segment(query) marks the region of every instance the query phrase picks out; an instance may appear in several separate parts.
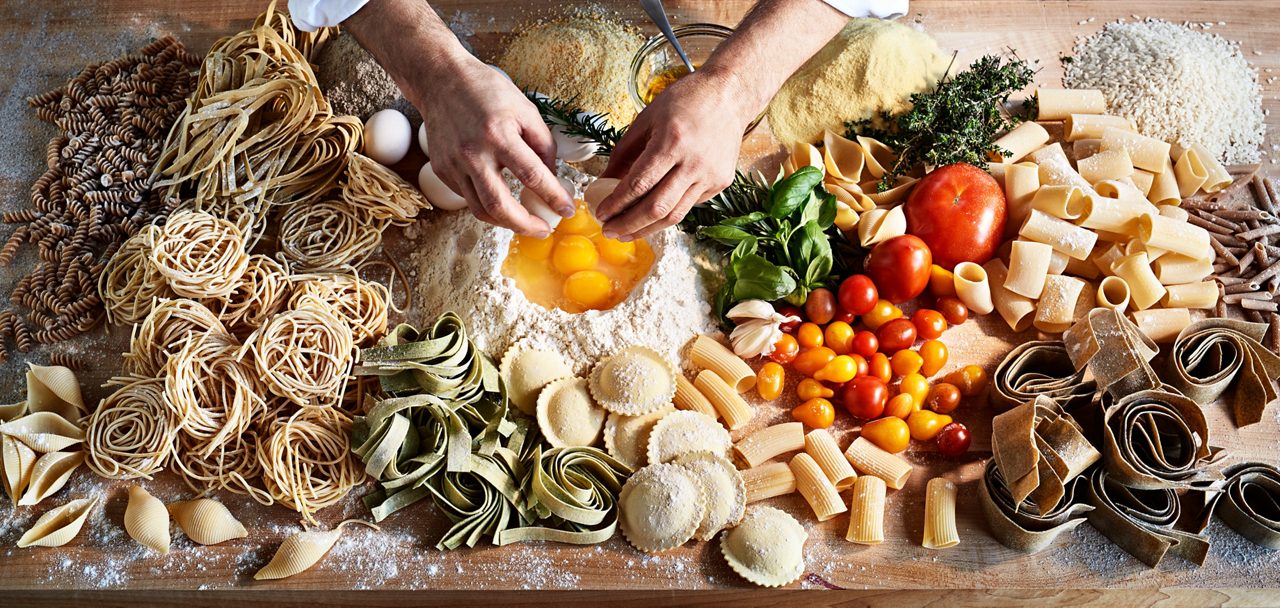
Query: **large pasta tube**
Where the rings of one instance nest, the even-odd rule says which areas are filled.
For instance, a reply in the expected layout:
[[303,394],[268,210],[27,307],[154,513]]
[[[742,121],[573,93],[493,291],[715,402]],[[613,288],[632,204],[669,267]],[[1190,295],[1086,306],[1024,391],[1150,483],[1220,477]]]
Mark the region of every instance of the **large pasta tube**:
[[702,369],[713,371],[738,393],[744,392],[752,388],[755,383],[755,374],[749,365],[725,346],[709,336],[699,335],[694,340],[689,349],[689,358],[694,365]]
[[735,430],[747,424],[754,416],[754,409],[728,384],[717,373],[710,369],[705,369],[695,377],[694,385],[707,399],[723,419],[727,427],[731,430]]
[[956,502],[957,490],[954,483],[942,477],[930,479],[927,485],[926,492],[924,531],[922,545],[930,549],[945,549],[958,545],[960,541],[956,524]]
[[827,477],[812,456],[802,451],[791,459],[790,466],[794,476],[797,489],[810,505],[819,521],[826,521],[848,510],[835,487]]
[[770,426],[756,431],[736,443],[733,449],[736,459],[747,468],[754,467],[781,454],[804,449],[806,444],[803,424],[799,422],[789,422]]
[[870,545],[881,544],[884,540],[884,511],[886,495],[886,483],[881,479],[871,475],[861,476],[854,484],[850,502],[850,521],[845,540],[859,544]]
[[746,493],[746,502],[753,502],[796,492],[796,479],[788,463],[780,462],[772,462],[741,471]]
[[853,485],[858,476],[849,462],[842,454],[833,436],[826,429],[814,429],[804,436],[805,451],[814,459],[837,490],[843,491]]
[[858,471],[881,478],[891,488],[900,489],[904,486],[912,471],[912,467],[907,461],[896,455],[885,451],[862,437],[857,437],[845,452],[845,456]]

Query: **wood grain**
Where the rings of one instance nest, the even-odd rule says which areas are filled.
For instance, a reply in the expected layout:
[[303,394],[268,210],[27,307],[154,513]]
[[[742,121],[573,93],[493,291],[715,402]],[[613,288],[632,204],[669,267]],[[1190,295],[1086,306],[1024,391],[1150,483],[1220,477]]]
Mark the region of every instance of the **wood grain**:
[[[538,545],[439,552],[431,546],[444,528],[443,518],[430,507],[415,508],[386,522],[383,535],[352,529],[331,556],[306,574],[282,581],[258,584],[250,579],[286,534],[296,529],[297,516],[284,508],[263,508],[238,496],[225,499],[251,530],[250,537],[215,547],[196,547],[181,539],[167,558],[139,552],[118,531],[124,504],[123,486],[94,480],[83,470],[57,500],[89,493],[103,494],[108,506],[90,531],[65,548],[15,550],[13,541],[42,508],[13,510],[7,503],[0,507],[0,590],[9,592],[0,604],[30,606],[65,605],[124,606],[147,600],[196,606],[230,603],[283,606],[435,604],[470,605],[473,595],[397,593],[393,590],[597,589],[601,590],[722,589],[711,593],[545,595],[498,598],[513,604],[537,601],[572,606],[610,602],[620,606],[693,603],[732,605],[801,601],[788,592],[745,596],[745,584],[725,566],[714,543],[693,544],[657,557],[640,555],[618,538],[596,548]],[[1066,604],[1107,603],[1160,606],[1272,603],[1275,597],[1242,590],[1206,591],[1166,587],[1255,587],[1280,581],[1280,556],[1259,550],[1216,523],[1211,530],[1215,546],[1202,569],[1172,558],[1159,569],[1148,569],[1085,525],[1042,554],[1027,557],[1002,547],[988,536],[976,502],[974,482],[988,453],[990,408],[967,403],[957,416],[975,431],[974,451],[958,466],[919,447],[909,455],[918,467],[907,488],[890,495],[884,545],[858,548],[842,540],[846,519],[817,524],[797,496],[774,501],[809,526],[808,575],[795,588],[912,588],[920,591],[892,597],[877,591],[804,597],[812,605],[1020,605],[1037,600]],[[194,49],[204,51],[216,38],[246,26],[265,4],[260,0],[223,0],[183,3],[181,9],[161,0],[100,0],[96,2],[30,2],[3,0],[0,30],[0,83],[6,91],[2,109],[16,121],[0,132],[0,191],[8,193],[0,210],[21,208],[50,131],[19,110],[22,97],[57,85],[87,62],[102,60],[144,43],[148,36],[172,32]],[[1132,13],[1216,24],[1212,31],[1237,41],[1261,73],[1272,132],[1280,122],[1279,86],[1265,81],[1280,65],[1275,7],[1260,2],[996,0],[916,0],[907,19],[920,23],[946,47],[959,49],[961,61],[1010,48],[1042,63],[1037,82],[1056,85],[1062,72],[1057,57],[1069,52],[1075,38]],[[524,23],[576,3],[559,1],[514,3],[503,0],[438,1],[434,3],[447,20],[470,30],[465,39],[481,57],[491,57],[507,35]],[[941,553],[922,549],[923,485],[940,473],[960,484],[960,546]],[[966,324],[946,334],[954,366],[974,362],[990,368],[1011,346],[1034,336],[1011,336],[996,317]],[[1272,411],[1261,424],[1242,431],[1234,428],[1224,408],[1209,408],[1214,444],[1228,446],[1237,457],[1277,461],[1280,427]],[[736,22],[751,3],[747,0],[667,0],[676,22]],[[125,336],[120,332],[71,346],[91,363],[84,384],[95,387],[116,371]],[[0,369],[8,381],[0,402],[20,395],[23,362],[47,359],[38,351],[28,359],[16,356]],[[766,129],[758,129],[747,146],[747,163],[767,167],[775,156]],[[610,0],[598,2],[639,23],[643,17],[636,2]],[[364,512],[354,499],[324,515],[327,523]],[[757,425],[788,418],[786,407],[762,406]],[[153,485],[164,499],[183,496],[181,485],[169,478]],[[1150,591],[1016,591],[1025,588],[1138,588]],[[387,593],[376,598],[315,590],[381,589]],[[441,311],[409,310],[405,319],[421,324]],[[392,252],[411,247],[394,230],[387,238]],[[23,268],[14,266],[0,275],[9,285]],[[91,591],[103,587],[135,590],[122,595]],[[72,596],[44,594],[50,590],[87,590]],[[192,589],[244,589],[208,595]],[[972,592],[931,591],[972,587]],[[1276,166],[1264,160],[1264,169],[1274,174]]]

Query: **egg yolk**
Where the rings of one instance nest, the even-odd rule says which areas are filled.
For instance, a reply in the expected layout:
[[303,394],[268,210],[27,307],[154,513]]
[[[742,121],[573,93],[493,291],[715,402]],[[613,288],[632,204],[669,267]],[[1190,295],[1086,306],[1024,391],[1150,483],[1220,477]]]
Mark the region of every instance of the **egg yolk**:
[[611,308],[621,302],[649,271],[654,261],[654,254],[648,243],[642,240],[625,243],[602,237],[600,224],[580,200],[575,215],[562,221],[548,238],[542,239],[523,236],[514,237],[502,269],[505,275],[513,279],[529,300],[548,308],[557,308],[573,313]]

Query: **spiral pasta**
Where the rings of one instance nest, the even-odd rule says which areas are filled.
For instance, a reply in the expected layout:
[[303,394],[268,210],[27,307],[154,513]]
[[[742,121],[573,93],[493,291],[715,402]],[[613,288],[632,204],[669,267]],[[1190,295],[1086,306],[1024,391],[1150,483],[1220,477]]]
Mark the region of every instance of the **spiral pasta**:
[[275,499],[299,512],[309,521],[315,524],[314,511],[338,503],[357,484],[364,480],[364,473],[356,460],[352,458],[350,447],[351,420],[343,412],[328,408],[303,408],[284,421],[277,420],[260,440],[258,458],[262,468],[264,485]]
[[174,417],[164,401],[164,379],[131,377],[112,380],[121,387],[101,402],[89,420],[85,441],[88,454],[87,465],[99,476],[114,479],[150,478],[166,466],[173,453],[177,430]]

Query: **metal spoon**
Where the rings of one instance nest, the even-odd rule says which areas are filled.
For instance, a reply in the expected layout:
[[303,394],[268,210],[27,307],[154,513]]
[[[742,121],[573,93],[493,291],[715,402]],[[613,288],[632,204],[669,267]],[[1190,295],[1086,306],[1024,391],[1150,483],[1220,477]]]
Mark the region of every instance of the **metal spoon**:
[[658,27],[667,40],[671,44],[690,73],[695,71],[694,67],[679,42],[672,29],[662,4],[661,0],[641,0],[640,4],[650,18]]

